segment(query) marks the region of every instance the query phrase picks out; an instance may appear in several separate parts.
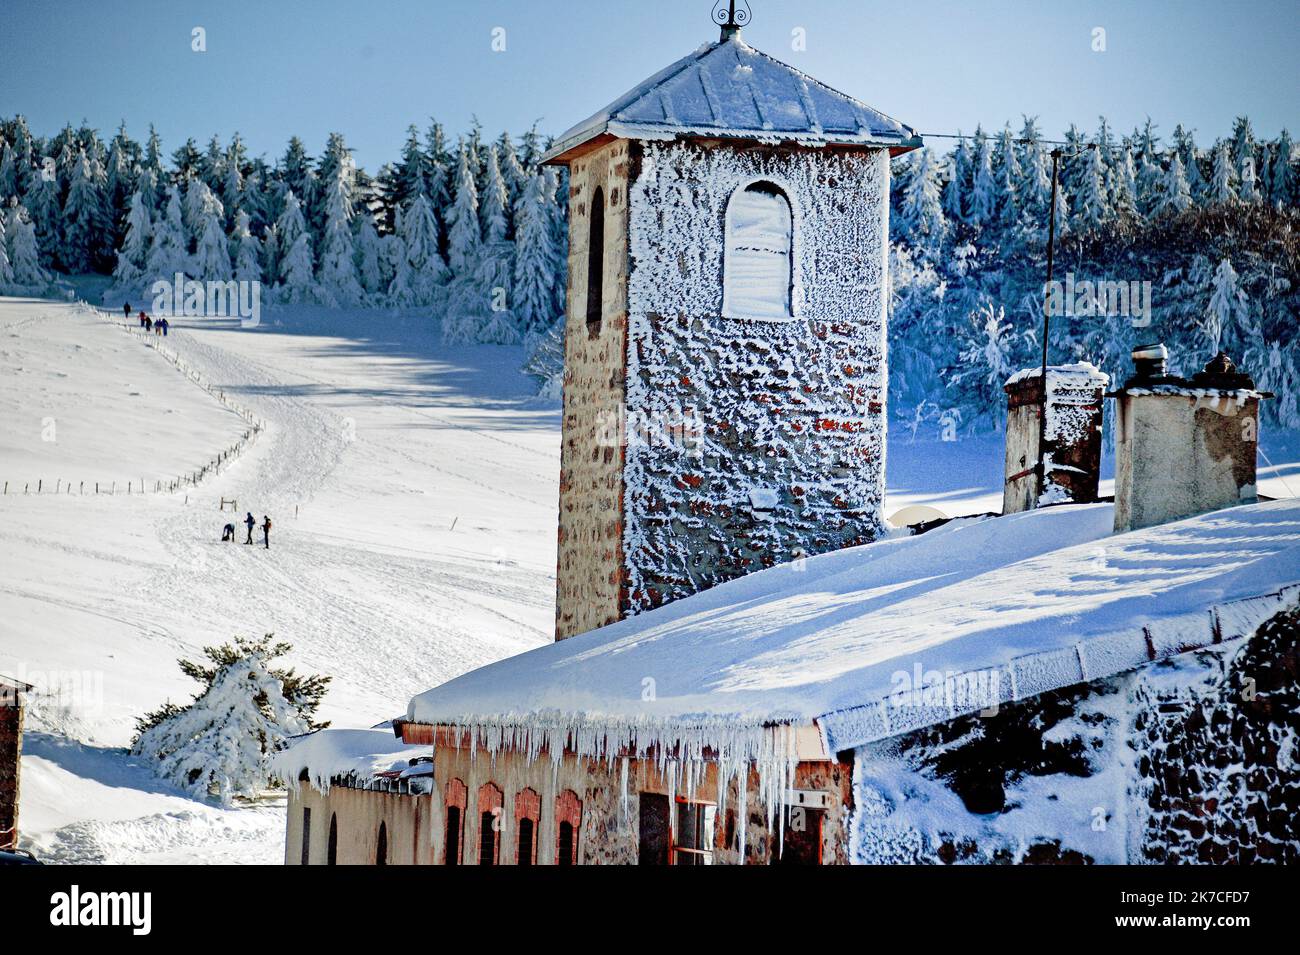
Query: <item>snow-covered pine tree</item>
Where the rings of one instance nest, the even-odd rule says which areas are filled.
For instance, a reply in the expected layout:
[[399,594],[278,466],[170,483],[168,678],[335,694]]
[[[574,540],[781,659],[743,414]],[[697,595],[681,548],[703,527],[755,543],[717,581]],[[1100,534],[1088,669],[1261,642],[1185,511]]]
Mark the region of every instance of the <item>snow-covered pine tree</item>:
[[237,798],[251,799],[286,781],[277,779],[271,768],[271,757],[286,746],[290,737],[326,727],[313,718],[331,678],[319,676],[300,676],[273,663],[291,649],[268,634],[260,640],[237,638],[233,644],[203,648],[210,664],[180,660],[181,669],[205,688],[184,708],[169,703],[139,719],[131,752],[154,763],[157,775],[200,798],[215,797],[228,806]]
[[48,176],[41,156],[42,167],[30,177],[28,188],[24,195],[23,203],[27,209],[36,234],[43,264],[56,264],[58,256],[60,215],[58,200],[59,187],[56,167],[48,167],[54,175]]
[[944,218],[939,185],[939,164],[933,152],[928,146],[919,151],[903,197],[901,213],[902,219],[901,226],[904,233],[918,247],[937,253],[947,234],[947,224]]
[[49,282],[50,276],[42,266],[39,248],[34,226],[26,217],[26,210],[19,206],[17,208],[16,225],[12,225],[7,238],[14,283],[19,286],[36,287],[43,286]]
[[1120,220],[1130,220],[1138,214],[1137,191],[1137,180],[1131,145],[1126,142],[1123,150],[1112,169],[1112,178],[1110,202],[1114,213]]
[[146,199],[143,191],[138,187],[132,196],[126,223],[126,231],[117,254],[117,263],[113,274],[115,287],[124,291],[139,281],[146,267],[153,228]]
[[224,228],[221,202],[209,189],[205,198],[205,206],[200,218],[200,231],[193,258],[196,278],[203,281],[228,281],[232,276],[229,248]]
[[458,277],[473,270],[477,262],[481,239],[478,211],[478,194],[474,173],[474,164],[470,145],[462,141],[458,150],[457,171],[455,182],[455,199],[449,216],[448,229],[448,263],[453,274]]
[[993,157],[993,172],[997,187],[997,219],[1005,227],[1013,226],[1019,217],[1020,209],[1018,203],[1018,187],[1023,175],[1012,134],[1008,123],[999,134]]
[[992,302],[986,302],[968,317],[967,323],[958,328],[959,366],[950,372],[949,381],[975,394],[977,410],[996,420],[1002,408],[1002,386],[1014,370],[1012,358],[1013,352],[1012,327],[1005,317],[1004,309],[1000,307],[995,311]]
[[1235,186],[1235,177],[1228,145],[1226,142],[1221,142],[1217,147],[1214,154],[1213,172],[1208,189],[1208,196],[1210,201],[1217,204],[1224,204],[1234,202],[1237,197]]
[[326,186],[325,199],[325,222],[320,253],[320,262],[318,274],[319,296],[323,303],[335,306],[357,306],[365,293],[357,276],[354,258],[355,250],[351,228],[352,212],[352,164],[350,154],[344,151],[335,157],[332,167],[331,180]]
[[1094,146],[1087,149],[1079,182],[1079,191],[1074,198],[1074,226],[1082,232],[1097,228],[1108,219],[1110,213],[1105,183],[1106,175],[1100,148]]
[[1258,186],[1254,159],[1247,155],[1243,160],[1240,167],[1240,182],[1239,197],[1240,201],[1246,204],[1256,204],[1261,201],[1261,195]]
[[303,230],[280,262],[280,281],[276,289],[281,301],[293,303],[315,301],[317,297],[314,275],[312,246],[309,233]]
[[7,142],[0,141],[0,204],[7,202],[11,198],[19,197],[20,193],[17,183],[18,179],[14,152]]
[[4,217],[0,217],[0,290],[14,284],[14,274],[7,249],[8,245]]
[[509,228],[507,209],[511,200],[501,172],[497,148],[494,144],[488,147],[486,166],[486,190],[480,198],[480,214],[485,239],[488,244],[505,241]]
[[210,210],[214,211],[224,223],[224,207],[214,191],[209,186],[201,177],[188,180],[183,201],[183,221],[189,240],[190,248],[194,250],[201,239]]
[[974,177],[969,200],[969,221],[976,225],[982,226],[992,221],[997,211],[998,185],[994,177],[992,166],[992,150],[987,137],[983,137],[977,129],[978,138],[974,161]]
[[499,169],[508,197],[505,210],[509,225],[507,237],[513,239],[518,225],[514,219],[514,214],[523,196],[530,174],[525,172],[521,164],[511,135],[507,132],[503,132],[498,139],[496,144]]
[[285,273],[284,264],[298,241],[307,231],[306,223],[300,201],[291,188],[285,195],[282,211],[275,224],[276,238],[276,270],[274,274],[268,273],[268,280],[282,279]]
[[1179,124],[1175,128],[1173,135],[1173,149],[1180,158],[1188,186],[1189,192],[1195,201],[1204,191],[1206,184],[1204,178],[1201,174],[1197,151],[1192,133]]
[[1278,208],[1286,208],[1300,202],[1300,190],[1297,190],[1296,175],[1292,159],[1293,144],[1286,128],[1281,131],[1277,144],[1277,153],[1271,169],[1270,200]]
[[970,153],[964,138],[959,140],[947,161],[947,181],[943,190],[943,208],[946,215],[955,225],[965,221],[968,207],[966,181],[970,173]]
[[1182,158],[1178,152],[1173,150],[1157,204],[1151,212],[1155,216],[1180,213],[1191,207],[1193,202],[1189,185],[1185,176]]
[[421,186],[413,201],[403,214],[400,233],[405,251],[409,272],[407,279],[413,304],[428,306],[435,303],[447,278],[447,268],[438,249],[437,228],[432,207]]
[[74,165],[67,198],[63,210],[63,239],[59,259],[65,269],[72,273],[87,272],[92,268],[96,251],[100,243],[105,219],[102,196],[94,176],[89,159],[83,150],[78,152]]
[[525,334],[547,329],[554,323],[558,261],[560,254],[551,231],[546,203],[544,175],[539,171],[530,176],[515,214],[514,312],[521,328]]
[[1238,275],[1228,259],[1223,258],[1217,268],[1211,281],[1211,295],[1201,326],[1211,354],[1216,354],[1221,349],[1225,334],[1235,329],[1237,325],[1245,319],[1247,306],[1247,296],[1240,286]]
[[404,308],[415,304],[415,293],[412,287],[412,277],[405,244],[402,238],[402,232],[404,228],[404,216],[400,206],[396,213],[396,231],[382,238],[384,253],[383,261],[388,279],[387,290],[387,299],[390,306],[397,308]]
[[362,213],[358,218],[354,247],[354,260],[358,279],[368,299],[372,301],[385,290],[383,258],[384,250],[371,215]]
[[261,244],[251,230],[251,220],[248,212],[241,208],[236,214],[235,224],[230,237],[234,279],[241,282],[262,282]]

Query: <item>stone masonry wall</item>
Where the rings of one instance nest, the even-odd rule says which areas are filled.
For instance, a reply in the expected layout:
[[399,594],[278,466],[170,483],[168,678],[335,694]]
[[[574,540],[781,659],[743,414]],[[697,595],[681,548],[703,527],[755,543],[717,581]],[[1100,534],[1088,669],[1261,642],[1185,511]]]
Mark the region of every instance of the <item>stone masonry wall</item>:
[[[647,142],[631,186],[624,557],[627,579],[625,612],[635,613],[766,566],[875,539],[883,525],[886,357],[884,284],[886,277],[889,169],[887,153]],[[732,194],[757,180],[773,183],[789,198],[793,217],[791,320],[743,320],[722,318],[726,209]]]
[[[574,161],[570,168],[568,279],[557,570],[556,636],[558,640],[619,619],[622,557],[622,432],[627,316],[627,183],[629,175],[629,141],[618,139]],[[597,187],[602,188],[605,202],[602,323],[598,336],[589,334],[586,320],[591,199]]]
[[5,701],[5,688],[0,687],[0,849],[9,846],[11,841],[8,831],[17,828],[22,718],[22,707],[15,702],[11,704]]

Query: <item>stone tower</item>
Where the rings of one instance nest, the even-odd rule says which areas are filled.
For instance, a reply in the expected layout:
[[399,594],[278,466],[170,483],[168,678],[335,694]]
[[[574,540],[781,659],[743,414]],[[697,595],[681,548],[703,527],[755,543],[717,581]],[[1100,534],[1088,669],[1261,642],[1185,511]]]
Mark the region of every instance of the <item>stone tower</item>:
[[886,384],[885,317],[890,157],[920,145],[914,130],[748,46],[730,23],[719,39],[669,66],[561,136],[544,159],[569,171],[569,249],[557,582],[557,639],[572,636],[758,569],[874,539],[882,529]]

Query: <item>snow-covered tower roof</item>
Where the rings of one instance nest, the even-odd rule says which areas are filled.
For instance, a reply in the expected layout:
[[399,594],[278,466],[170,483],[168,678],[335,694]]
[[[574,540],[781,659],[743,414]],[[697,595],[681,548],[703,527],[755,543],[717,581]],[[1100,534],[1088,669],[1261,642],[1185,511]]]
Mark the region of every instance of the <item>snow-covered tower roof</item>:
[[746,44],[737,29],[731,29],[716,42],[706,44],[642,82],[587,119],[561,134],[544,158],[544,162],[565,162],[608,138],[663,139],[686,137],[746,139],[769,143],[790,142],[812,146],[839,145],[886,147],[897,153],[918,147],[922,142],[914,129]]

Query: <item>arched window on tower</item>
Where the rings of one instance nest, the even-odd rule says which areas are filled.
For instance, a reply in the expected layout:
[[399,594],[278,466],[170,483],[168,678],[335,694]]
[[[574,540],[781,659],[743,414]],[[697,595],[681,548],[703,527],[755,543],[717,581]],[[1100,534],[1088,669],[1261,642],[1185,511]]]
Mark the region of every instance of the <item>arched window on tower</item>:
[[586,322],[589,335],[596,336],[601,332],[603,301],[604,230],[604,193],[601,187],[597,186],[592,196],[589,214],[589,229],[586,310]]
[[387,861],[388,841],[387,834],[386,823],[381,821],[378,832],[375,864],[379,866],[387,866]]
[[330,824],[327,848],[327,865],[337,865],[337,818],[336,814],[332,814]]
[[779,187],[770,182],[758,181],[737,190],[730,199],[726,214],[726,242],[724,272],[723,315],[729,318],[786,319],[792,317],[792,274],[793,218],[789,199]]

